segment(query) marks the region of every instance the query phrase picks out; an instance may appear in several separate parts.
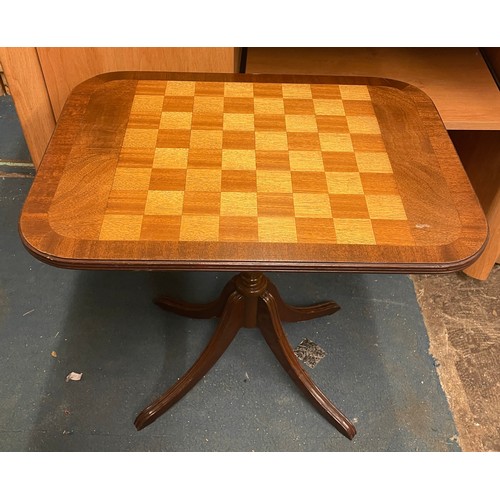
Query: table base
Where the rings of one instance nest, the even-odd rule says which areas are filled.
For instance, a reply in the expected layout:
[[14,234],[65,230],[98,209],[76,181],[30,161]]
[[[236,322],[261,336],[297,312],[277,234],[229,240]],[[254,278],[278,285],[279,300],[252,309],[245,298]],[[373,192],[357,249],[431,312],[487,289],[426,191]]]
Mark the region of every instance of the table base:
[[275,356],[292,379],[324,417],[346,437],[352,439],[356,433],[355,427],[329,400],[316,385],[301,365],[287,339],[281,322],[297,322],[316,318],[334,313],[341,308],[334,302],[330,301],[307,307],[298,307],[287,305],[281,298],[275,285],[260,272],[242,272],[227,283],[218,299],[207,304],[197,305],[164,297],[158,299],[154,302],[164,309],[187,317],[205,319],[220,317],[219,322],[212,338],[193,366],[166,392],[142,411],[135,420],[135,426],[139,431],[152,423],[191,390],[219,359],[242,327],[254,328],[258,327]]

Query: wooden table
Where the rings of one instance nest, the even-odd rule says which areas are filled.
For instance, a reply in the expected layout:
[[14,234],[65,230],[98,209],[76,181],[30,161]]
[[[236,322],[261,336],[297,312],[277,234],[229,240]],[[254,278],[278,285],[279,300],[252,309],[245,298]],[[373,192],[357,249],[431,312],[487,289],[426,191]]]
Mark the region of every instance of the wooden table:
[[115,73],[98,76],[77,86],[68,99],[25,204],[20,221],[20,233],[25,246],[36,257],[57,267],[85,269],[164,270],[219,270],[239,272],[225,287],[220,297],[210,304],[194,305],[164,297],[156,301],[162,308],[196,318],[220,317],[215,334],[196,362],[177,383],[138,415],[135,424],[139,430],[150,424],[181,398],[209,371],[242,327],[259,327],[276,358],[316,407],[341,432],[350,439],[357,433],[353,425],[322,393],[298,361],[285,336],[281,321],[303,321],[338,311],[335,301],[308,307],[293,307],[285,304],[263,271],[438,272],[460,270],[478,258],[487,238],[486,220],[433,103],[423,92],[405,83],[377,78],[207,74]]

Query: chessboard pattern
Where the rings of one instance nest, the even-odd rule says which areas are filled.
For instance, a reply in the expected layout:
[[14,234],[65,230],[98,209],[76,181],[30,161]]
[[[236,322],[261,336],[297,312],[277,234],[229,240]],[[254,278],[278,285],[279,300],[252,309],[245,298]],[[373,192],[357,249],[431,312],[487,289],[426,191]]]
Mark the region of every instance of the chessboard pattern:
[[139,80],[137,86],[99,237],[101,241],[241,242],[382,245],[413,245],[413,239],[367,86],[353,85]]

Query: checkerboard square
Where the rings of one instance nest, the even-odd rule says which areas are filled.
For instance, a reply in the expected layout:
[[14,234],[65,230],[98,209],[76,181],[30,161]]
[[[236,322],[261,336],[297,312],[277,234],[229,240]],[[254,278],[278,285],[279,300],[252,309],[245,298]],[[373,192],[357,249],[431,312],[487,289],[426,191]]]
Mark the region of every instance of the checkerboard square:
[[314,116],[289,115],[285,115],[286,130],[289,132],[318,132],[317,122]]
[[194,114],[192,120],[192,124],[191,126],[192,130],[215,130],[220,131],[223,127],[223,114],[219,113],[200,113],[198,114]]
[[158,129],[139,129],[131,128],[126,130],[122,145],[122,147],[129,148],[155,148],[158,135]]
[[255,170],[222,170],[221,187],[221,191],[240,192],[256,192],[257,188],[257,178]]
[[146,215],[181,215],[183,210],[184,193],[181,191],[177,191],[149,190],[144,213]]
[[319,152],[320,148],[319,136],[318,133],[312,132],[287,132],[288,146],[289,150],[296,150],[311,151],[315,150]]
[[99,240],[104,241],[137,241],[140,237],[141,227],[143,216],[141,215],[115,214],[105,214],[103,220],[99,237]]
[[237,97],[224,97],[224,104],[223,113],[233,113],[254,114],[254,102],[253,98]]
[[162,112],[161,115],[160,128],[167,129],[191,129],[192,117],[192,112],[169,112]]
[[185,189],[186,183],[186,169],[169,169],[157,168],[159,169],[152,168],[149,186],[150,190],[182,191]]
[[212,192],[194,192],[186,191],[184,194],[183,206],[182,211],[182,215],[219,215],[220,211],[221,200],[220,193]]
[[237,97],[253,98],[254,93],[253,86],[252,82],[226,82],[224,86],[224,97]]
[[195,95],[193,109],[193,113],[223,113],[224,105],[224,97],[208,97]]
[[380,134],[380,130],[377,118],[374,116],[347,116],[348,127],[351,134]]
[[311,84],[311,94],[313,99],[341,99],[340,90],[338,85],[325,84]]
[[256,97],[254,100],[254,110],[255,114],[284,114],[285,110],[283,100],[280,98],[264,98]]
[[353,151],[353,147],[350,136],[349,134],[322,133],[319,133],[320,144],[323,151],[333,151],[340,152]]
[[195,82],[195,96],[208,96],[215,97],[224,96],[225,86],[224,82],[216,82],[200,81]]
[[186,184],[185,191],[210,192],[215,192],[219,193],[221,189],[221,169],[187,169]]
[[298,171],[292,171],[291,173],[293,190],[294,193],[298,193],[302,192],[309,193],[323,193],[327,192],[327,185],[325,172],[318,172],[314,171],[310,172]]
[[194,96],[165,96],[164,98],[162,111],[167,112],[193,112],[194,100]]
[[291,173],[288,171],[275,171],[259,170],[257,173],[257,188],[258,192],[276,192],[274,193],[292,192],[292,186]]
[[165,91],[165,95],[170,96],[170,95],[175,96],[194,96],[195,90],[195,82],[187,81],[178,81],[172,80],[167,82],[166,90]]
[[364,85],[339,85],[341,96],[343,100],[366,100],[370,101],[371,99],[369,92],[368,87]]
[[138,215],[143,215],[147,196],[147,191],[119,190],[112,190],[109,195],[106,210],[106,214]]
[[329,194],[343,194],[348,195],[363,194],[363,190],[359,173],[355,172],[326,172],[327,185]]
[[297,218],[296,221],[297,243],[304,243],[327,244],[332,244],[336,242],[336,237],[334,225],[332,219],[310,218]]
[[399,190],[395,179],[393,173],[378,173],[364,172],[360,174],[363,190],[366,195],[399,195]]
[[219,237],[219,217],[215,215],[183,215],[181,219],[181,223],[179,241],[194,241],[198,242],[209,241],[218,241]]
[[295,217],[322,218],[331,218],[332,216],[329,198],[327,194],[323,193],[293,193],[295,213]]
[[140,238],[141,240],[152,241],[178,241],[180,233],[181,216],[166,216],[144,215],[142,223]]
[[146,96],[155,95],[164,95],[166,89],[167,83],[166,81],[154,80],[138,80],[135,91],[136,95],[148,95]]
[[253,84],[254,92],[254,98],[277,98],[281,99],[283,97],[282,90],[282,84],[276,83],[257,83],[257,82]]
[[256,170],[256,155],[254,149],[224,149],[222,152],[222,170]]
[[358,172],[357,166],[356,159],[354,152],[323,152],[322,155],[324,167],[324,171],[353,172]]
[[313,101],[314,111],[316,115],[337,116],[345,116],[345,112],[342,100],[338,99],[314,99]]
[[222,164],[222,151],[218,149],[190,149],[188,153],[188,168],[213,169],[220,168]]
[[189,150],[186,148],[156,148],[152,167],[155,169],[163,168],[166,169],[178,169],[187,168],[188,152]]
[[285,114],[255,114],[254,119],[255,131],[285,131],[286,129]]
[[223,118],[223,127],[224,131],[227,130],[252,131],[255,129],[254,120],[254,114],[234,113],[224,113]]
[[322,155],[320,151],[289,151],[289,161],[291,170],[304,171],[321,171],[324,169]]
[[112,188],[114,190],[140,190],[145,191],[148,189],[151,175],[151,169],[145,168],[116,168]]
[[255,145],[256,149],[266,151],[288,150],[287,136],[286,132],[263,132],[259,131],[255,133]]
[[162,109],[163,105],[163,96],[159,95],[137,95],[137,93],[134,97],[130,113],[131,115],[140,114],[153,114],[157,115],[161,114]]
[[339,244],[363,244],[372,245],[376,244],[375,237],[373,233],[371,222],[369,219],[354,219],[350,218],[348,219],[334,219],[334,223],[337,242]]
[[190,144],[191,135],[191,131],[182,129],[177,130],[162,129],[158,130],[158,135],[156,145],[157,148],[189,148]]
[[153,161],[155,153],[155,147],[151,148],[122,148],[120,152],[119,159],[116,167],[137,168],[149,168]]
[[384,142],[381,135],[377,134],[362,134],[354,133],[350,135],[353,146],[354,152],[384,152],[386,151]]
[[136,114],[130,115],[127,125],[130,129],[151,129],[158,130],[160,124],[161,118],[161,112],[154,114]]
[[297,242],[297,238],[295,222],[295,217],[258,217],[258,233],[260,242],[287,243],[293,243]]
[[376,241],[378,245],[404,245],[413,246],[415,243],[408,222],[404,220],[386,220],[376,219],[371,221]]
[[223,137],[223,132],[220,130],[192,130],[191,133],[190,149],[215,149],[219,150],[222,149]]
[[256,151],[255,155],[256,161],[256,167],[259,171],[261,169],[268,170],[284,170],[289,171],[290,169],[289,151]]
[[273,216],[294,217],[295,213],[292,193],[271,193],[259,192],[257,195],[257,199],[258,213],[259,217],[264,216]]
[[220,215],[225,216],[257,216],[257,193],[243,192],[221,192],[221,198]]
[[343,219],[348,218],[363,219],[367,219],[370,217],[364,195],[347,194],[349,195],[337,194],[339,195],[330,195],[330,201],[333,217]]
[[370,115],[375,116],[374,110],[371,101],[367,100],[344,100],[343,103],[345,114],[349,116]]
[[219,222],[219,241],[234,242],[238,242],[242,241],[249,242],[258,242],[258,222],[257,217],[227,216],[221,216]]
[[315,110],[313,104],[311,100],[303,99],[283,99],[285,113],[288,115],[314,115]]
[[298,84],[282,83],[282,92],[283,98],[288,99],[312,99],[311,88],[309,84]]
[[371,219],[398,220],[406,220],[406,213],[401,198],[396,195],[366,195],[366,201]]
[[388,173],[392,172],[392,169],[389,158],[386,152],[356,152],[356,159],[359,171],[362,172],[373,172]]
[[255,133],[248,131],[224,131],[223,136],[223,149],[231,149],[235,150],[239,149],[246,150],[255,150]]

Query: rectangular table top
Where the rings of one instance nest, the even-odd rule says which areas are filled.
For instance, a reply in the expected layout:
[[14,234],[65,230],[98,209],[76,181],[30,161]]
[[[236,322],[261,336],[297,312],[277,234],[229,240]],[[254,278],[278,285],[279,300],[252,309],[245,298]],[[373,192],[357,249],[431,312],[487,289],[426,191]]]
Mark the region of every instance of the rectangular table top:
[[251,75],[136,73],[116,73],[98,76],[79,85],[70,95],[26,201],[20,221],[22,241],[35,256],[57,266],[79,268],[166,269],[236,269],[392,271],[406,272],[455,270],[466,267],[479,255],[488,234],[484,216],[434,105],[422,91],[402,82],[371,78]]

